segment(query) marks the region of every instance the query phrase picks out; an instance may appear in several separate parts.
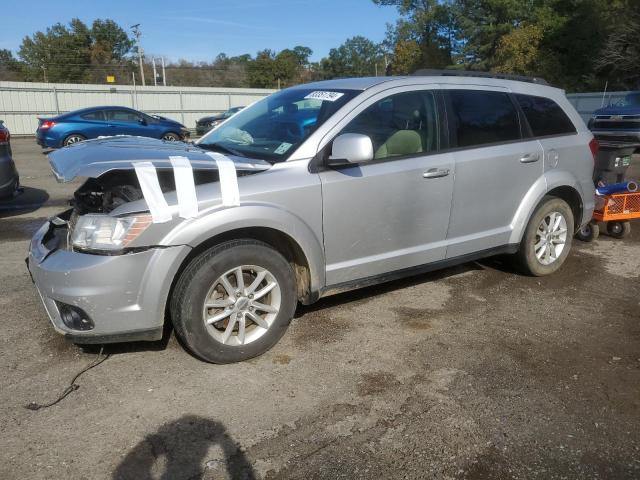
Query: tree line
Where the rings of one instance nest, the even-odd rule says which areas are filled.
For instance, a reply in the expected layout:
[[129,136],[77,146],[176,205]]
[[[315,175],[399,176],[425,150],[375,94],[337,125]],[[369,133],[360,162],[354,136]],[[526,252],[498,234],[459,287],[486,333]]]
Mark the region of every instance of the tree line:
[[570,91],[602,90],[608,83],[609,89],[640,89],[640,0],[372,0],[379,5],[391,5],[397,7],[401,19],[389,26],[384,47],[393,54],[391,73],[406,74],[418,68],[450,68],[489,71],[543,77],[553,84]]
[[[377,5],[396,6],[400,19],[387,26],[386,38],[380,44],[358,35],[348,39],[319,61],[310,61],[313,51],[305,46],[296,46],[279,51],[265,49],[253,55],[226,56],[223,52],[209,62],[176,61],[165,64],[166,85],[274,88],[331,78],[393,74],[404,75],[422,68],[479,70],[544,77],[553,84],[573,92],[609,89],[638,89],[640,83],[640,0],[371,0]],[[97,19],[90,26],[74,18],[68,25],[57,24],[24,38],[15,58],[10,50],[0,50],[0,80],[40,81],[78,83],[105,83],[107,75],[114,75],[118,84],[129,84],[140,79],[136,45],[128,33],[113,20]],[[151,60],[147,55],[143,66],[147,84],[154,84]]]

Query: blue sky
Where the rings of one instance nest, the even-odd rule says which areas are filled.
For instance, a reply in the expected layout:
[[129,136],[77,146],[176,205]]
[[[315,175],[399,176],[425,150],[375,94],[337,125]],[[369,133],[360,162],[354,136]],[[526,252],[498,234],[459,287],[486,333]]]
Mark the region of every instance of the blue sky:
[[4,0],[1,5],[4,12],[0,40],[0,48],[8,48],[16,52],[24,37],[58,22],[66,23],[74,16],[89,24],[96,18],[111,18],[125,28],[140,22],[143,35],[141,44],[147,54],[164,55],[169,59],[211,60],[219,53],[224,52],[231,56],[246,53],[254,54],[264,48],[279,50],[297,45],[309,46],[314,52],[311,60],[318,60],[327,54],[330,48],[337,46],[349,37],[361,35],[380,42],[385,36],[386,23],[395,21],[397,14],[394,7],[378,7],[370,0],[191,0],[187,1],[165,0],[109,0],[103,1],[81,0]]

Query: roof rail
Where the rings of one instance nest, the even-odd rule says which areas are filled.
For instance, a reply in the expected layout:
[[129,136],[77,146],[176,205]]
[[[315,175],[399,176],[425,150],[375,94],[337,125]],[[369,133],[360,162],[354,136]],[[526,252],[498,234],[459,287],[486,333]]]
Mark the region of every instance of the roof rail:
[[411,76],[452,76],[469,77],[492,78],[517,81],[532,83],[543,85],[550,85],[547,81],[542,78],[508,74],[478,71],[462,70],[457,70],[421,69],[414,72]]

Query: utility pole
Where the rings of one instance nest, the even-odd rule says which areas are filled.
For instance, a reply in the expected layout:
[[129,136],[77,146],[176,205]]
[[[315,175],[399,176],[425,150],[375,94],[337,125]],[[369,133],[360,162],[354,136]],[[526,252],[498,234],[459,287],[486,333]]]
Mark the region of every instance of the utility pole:
[[162,70],[163,86],[167,87],[166,86],[166,77],[165,66],[165,62],[164,57],[161,57],[162,66]]
[[154,81],[154,86],[157,86],[157,75],[156,66],[155,57],[152,57],[152,65]]
[[141,24],[136,24],[129,27],[132,29],[135,39],[136,37],[136,42],[138,54],[140,73],[142,85],[146,86],[143,66],[143,51],[140,45],[140,41],[141,33],[139,28]]
[[43,76],[45,84],[46,83],[48,83],[46,67],[47,66],[43,65],[41,67],[43,71]]

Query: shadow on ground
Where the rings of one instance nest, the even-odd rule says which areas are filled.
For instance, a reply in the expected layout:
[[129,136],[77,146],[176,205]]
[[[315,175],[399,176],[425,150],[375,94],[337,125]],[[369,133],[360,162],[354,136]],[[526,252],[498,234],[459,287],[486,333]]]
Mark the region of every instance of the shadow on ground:
[[[195,415],[185,415],[176,420],[164,424],[154,433],[148,435],[129,452],[113,473],[112,480],[143,480],[150,479],[173,480],[202,478],[206,470],[211,470],[217,479],[221,472],[216,470],[226,470],[228,478],[251,480],[257,478],[241,447],[229,436],[224,425],[219,422]],[[220,460],[207,460],[210,448],[219,445],[224,457]]]
[[49,200],[49,196],[48,192],[42,189],[29,187],[22,187],[22,191],[12,198],[0,201],[0,218],[5,218],[32,212],[35,211],[41,207]]

